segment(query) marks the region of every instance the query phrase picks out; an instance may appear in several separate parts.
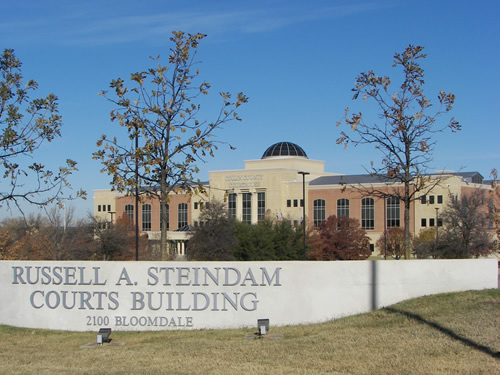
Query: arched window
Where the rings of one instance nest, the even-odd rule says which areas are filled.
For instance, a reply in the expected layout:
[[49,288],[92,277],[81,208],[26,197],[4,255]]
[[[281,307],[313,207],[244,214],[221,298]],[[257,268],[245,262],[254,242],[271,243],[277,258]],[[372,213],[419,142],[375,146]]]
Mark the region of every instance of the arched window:
[[142,231],[151,231],[151,205],[149,204],[146,204],[142,205]]
[[362,212],[362,220],[361,218],[362,229],[369,230],[374,230],[374,199],[372,198],[363,198],[362,201],[361,214]]
[[128,217],[131,223],[135,222],[134,221],[134,206],[130,204],[126,204],[128,205],[125,205],[125,213]]
[[337,200],[337,217],[339,218],[345,216],[345,217],[349,217],[349,200],[344,198],[342,198]]
[[313,203],[313,214],[314,226],[317,227],[326,219],[326,205],[325,200],[321,199],[315,199]]
[[187,203],[179,203],[178,206],[178,228],[181,228],[188,225],[188,207]]
[[394,197],[388,197],[387,200],[386,214],[387,220],[387,228],[398,227],[400,227],[400,201],[398,198]]

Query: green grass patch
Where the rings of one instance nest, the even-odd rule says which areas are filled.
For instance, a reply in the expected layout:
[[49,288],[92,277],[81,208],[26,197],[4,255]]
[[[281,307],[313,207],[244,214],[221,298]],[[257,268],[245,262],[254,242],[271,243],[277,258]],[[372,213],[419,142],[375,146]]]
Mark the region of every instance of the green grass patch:
[[25,329],[0,326],[0,374],[148,374],[284,374],[495,374],[500,372],[500,290],[486,290],[430,296],[407,301],[387,308],[320,324],[279,327],[271,327],[268,338],[248,340],[244,338],[254,333],[256,329],[145,332],[112,332],[112,343],[125,343],[121,346],[106,345],[82,349],[82,345],[95,341],[96,332],[81,333]]

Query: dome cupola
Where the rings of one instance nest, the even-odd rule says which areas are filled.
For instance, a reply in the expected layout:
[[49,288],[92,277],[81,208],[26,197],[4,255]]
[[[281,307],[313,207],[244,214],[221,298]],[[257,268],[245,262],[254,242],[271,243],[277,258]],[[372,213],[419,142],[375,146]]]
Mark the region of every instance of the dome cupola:
[[261,159],[265,159],[273,157],[293,156],[300,157],[308,158],[304,150],[299,146],[293,143],[289,142],[280,142],[274,144],[267,148],[263,155]]

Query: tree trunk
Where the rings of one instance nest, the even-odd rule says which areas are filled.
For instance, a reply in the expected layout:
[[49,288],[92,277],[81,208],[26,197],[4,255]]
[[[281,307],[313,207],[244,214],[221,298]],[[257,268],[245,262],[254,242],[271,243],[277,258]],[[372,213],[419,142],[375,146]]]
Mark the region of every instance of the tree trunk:
[[160,252],[161,260],[168,260],[167,238],[168,226],[167,210],[168,198],[168,194],[166,180],[163,176],[166,173],[162,171],[162,178],[160,189],[161,189],[160,196],[160,221],[161,225],[160,232],[161,235],[160,240]]
[[410,201],[409,197],[405,197],[405,209],[404,214],[405,236],[404,240],[405,252],[405,259],[410,259],[411,253],[411,244],[410,223]]
[[405,208],[404,217],[405,233],[404,244],[405,248],[404,251],[406,260],[410,259],[411,252],[410,221],[410,206],[411,202],[410,191],[410,185],[413,178],[411,174],[411,143],[405,130],[404,134],[405,152],[404,190],[404,200]]
[[160,211],[161,215],[160,219],[161,227],[160,248],[161,260],[165,260],[168,258],[167,239],[167,202],[165,197],[161,193],[161,200],[160,204],[161,208]]

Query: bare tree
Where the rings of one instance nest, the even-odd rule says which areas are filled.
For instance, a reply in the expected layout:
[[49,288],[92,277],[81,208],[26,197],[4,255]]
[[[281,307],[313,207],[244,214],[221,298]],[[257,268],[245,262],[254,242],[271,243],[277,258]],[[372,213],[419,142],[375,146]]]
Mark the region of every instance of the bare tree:
[[40,235],[44,236],[46,240],[44,243],[48,259],[60,260],[65,258],[65,253],[70,251],[69,243],[73,238],[68,235],[70,231],[73,232],[73,225],[74,207],[65,207],[61,208],[58,206],[54,206],[50,209],[46,209],[46,224],[40,230]]
[[493,239],[492,230],[490,230],[490,222],[488,208],[488,200],[483,191],[474,191],[473,193],[465,194],[460,197],[451,196],[445,209],[441,216],[444,230],[442,234],[440,234],[436,257],[447,258],[468,258],[488,255],[495,249],[497,245]]
[[188,243],[187,252],[188,259],[213,261],[218,260],[234,260],[234,249],[237,243],[235,224],[234,220],[228,216],[227,208],[222,202],[216,201],[211,201],[207,208],[206,206],[200,215],[200,226],[195,228],[193,236]]
[[[33,161],[36,151],[43,145],[61,136],[62,119],[58,111],[58,99],[53,93],[44,98],[30,99],[29,94],[38,88],[38,84],[30,79],[24,86],[21,71],[22,64],[11,49],[6,49],[0,57],[0,168],[4,169],[0,188],[0,207],[5,203],[9,208],[13,205],[18,208],[21,213],[23,203],[42,207],[66,199],[71,199],[71,196],[64,196],[65,191],[71,188],[68,178],[76,169],[77,163],[70,159],[66,159],[66,165],[59,167],[58,171],[49,170],[40,160]],[[85,198],[85,192],[80,189],[75,196]]]
[[500,241],[500,184],[498,180],[498,169],[492,169],[490,176],[493,178],[492,183],[492,187],[491,194],[489,202],[491,220],[495,229],[497,241]]
[[213,156],[218,142],[213,138],[215,131],[231,120],[241,120],[235,110],[241,105],[247,102],[246,96],[239,92],[234,100],[229,93],[221,93],[222,104],[220,110],[212,122],[200,121],[198,117],[201,106],[195,103],[199,96],[208,94],[210,86],[208,82],[194,83],[199,74],[199,69],[194,69],[197,63],[195,59],[199,42],[206,36],[201,34],[187,34],[178,30],[170,39],[174,45],[168,60],[169,66],[160,65],[159,57],[153,60],[156,65],[146,71],[135,73],[130,76],[132,88],[127,88],[121,78],[112,81],[110,87],[114,90],[115,98],[109,97],[106,91],[101,93],[118,108],[111,113],[111,120],[126,128],[130,143],[119,141],[117,137],[109,138],[104,134],[98,142],[99,151],[94,153],[94,158],[102,161],[104,171],[113,176],[112,185],[116,190],[131,193],[140,191],[144,194],[159,198],[161,207],[161,238],[160,245],[162,256],[166,255],[167,243],[167,207],[169,194],[179,188],[188,193],[198,189],[202,186],[194,177],[198,170],[196,163],[208,156]]
[[397,227],[387,229],[384,234],[377,240],[376,244],[379,249],[380,254],[386,257],[392,256],[395,259],[401,259],[402,256],[404,256],[404,230]]
[[92,236],[88,230],[88,224],[83,220],[77,220],[73,219],[74,207],[61,209],[57,204],[50,208],[46,208],[44,216],[40,214],[3,220],[0,225],[1,242],[4,247],[3,253],[10,259],[37,260],[54,260],[87,259],[81,256],[82,251],[92,240]]
[[364,101],[373,100],[380,110],[379,123],[374,124],[366,122],[361,112],[349,115],[350,109],[346,109],[345,117],[337,123],[337,127],[344,123],[350,127],[351,133],[342,132],[336,144],[353,145],[370,144],[382,153],[381,165],[371,164],[370,174],[386,184],[385,188],[366,186],[359,189],[365,195],[373,195],[385,198],[394,196],[404,203],[405,247],[405,258],[409,258],[411,253],[410,238],[410,205],[425,191],[431,190],[441,180],[426,178],[428,166],[431,161],[435,142],[432,137],[435,133],[443,131],[448,128],[455,132],[461,129],[460,124],[452,118],[444,125],[440,126],[436,124],[438,117],[452,110],[455,99],[453,94],[440,91],[438,98],[440,106],[432,115],[427,114],[431,108],[431,101],[423,94],[424,72],[420,65],[420,60],[426,57],[421,46],[409,45],[402,54],[395,53],[393,67],[403,68],[404,79],[396,92],[391,91],[391,79],[386,76],[378,76],[372,71],[361,73],[357,78],[353,91],[355,100],[362,96]]

